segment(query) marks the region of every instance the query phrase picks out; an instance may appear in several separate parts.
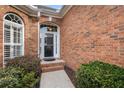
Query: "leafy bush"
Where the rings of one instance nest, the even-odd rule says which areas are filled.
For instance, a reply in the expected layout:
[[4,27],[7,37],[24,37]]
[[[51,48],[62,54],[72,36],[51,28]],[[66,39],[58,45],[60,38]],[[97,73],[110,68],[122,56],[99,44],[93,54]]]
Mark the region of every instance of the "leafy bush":
[[8,68],[2,69],[0,69],[0,78],[2,78],[8,76],[13,76],[17,78],[22,78],[24,76],[21,74],[25,73],[24,69],[23,68],[15,67],[17,68],[9,67]]
[[30,56],[28,57],[21,57],[10,60],[9,61],[6,66],[6,68],[2,69],[0,69],[0,87],[3,88],[3,87],[6,88],[28,88],[39,87],[40,78],[41,74],[40,59],[36,57],[32,57]]
[[12,66],[10,67],[19,67],[24,68],[24,70],[28,73],[34,71],[37,78],[38,77],[41,75],[40,59],[38,57],[30,56],[25,56],[23,57],[19,57],[9,60],[9,61],[6,66],[8,67]]
[[123,88],[124,86],[124,68],[121,68],[115,65],[110,65],[112,64],[104,63],[99,61],[96,61],[92,62],[88,64],[82,64],[76,73],[76,83],[77,87],[84,88],[100,88],[104,87],[109,88],[115,88],[119,87]]
[[17,68],[7,67],[9,68],[1,69],[0,72],[0,87],[3,88],[4,87],[9,88],[13,88],[16,87],[14,88],[19,87],[21,86],[20,83],[21,77],[22,79],[24,75],[23,71],[25,71],[21,68]]
[[39,82],[40,78],[35,78],[35,73],[33,72],[29,73],[28,73],[22,78],[21,83],[22,81],[22,86],[28,87],[31,88],[36,86],[37,82]]
[[13,88],[20,87],[18,85],[19,83],[17,79],[11,76],[5,76],[7,77],[0,78],[0,88]]

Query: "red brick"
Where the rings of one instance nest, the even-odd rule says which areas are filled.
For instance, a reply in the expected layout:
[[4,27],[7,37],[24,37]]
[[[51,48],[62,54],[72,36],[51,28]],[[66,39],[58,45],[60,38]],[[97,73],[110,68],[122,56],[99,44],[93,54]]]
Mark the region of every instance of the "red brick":
[[124,38],[124,34],[121,32],[124,32],[123,26],[124,18],[124,13],[120,12],[123,11],[124,11],[124,6],[73,6],[69,11],[64,17],[62,20],[61,25],[61,55],[63,59],[67,64],[70,67],[75,70],[79,67],[79,64],[83,64],[93,60],[99,60],[111,63],[112,64],[114,64],[124,66],[124,51],[122,50],[117,50],[119,49],[123,47],[124,47],[124,44],[122,46],[123,41],[122,39],[120,40],[119,38],[120,36]]

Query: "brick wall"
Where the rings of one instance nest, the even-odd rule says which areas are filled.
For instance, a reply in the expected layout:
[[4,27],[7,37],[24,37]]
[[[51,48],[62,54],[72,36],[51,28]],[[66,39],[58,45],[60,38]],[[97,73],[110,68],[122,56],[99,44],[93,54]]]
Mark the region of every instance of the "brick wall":
[[[81,63],[87,63],[92,60],[100,60],[121,66],[124,66],[124,6],[73,6],[69,11],[64,17],[62,20],[60,19],[53,18],[52,22],[56,23],[56,24],[60,25],[61,31],[61,58],[66,61],[66,64],[74,70],[78,68]],[[3,16],[8,12],[13,12],[20,16],[23,19],[25,28],[25,55],[37,55],[38,51],[38,19],[31,17],[16,9],[10,6],[0,6],[0,66],[2,65],[3,51]],[[43,16],[39,19],[39,23],[41,24],[49,21],[47,16]]]
[[[49,17],[45,16],[41,16],[38,20],[38,18],[31,17],[20,11],[11,6],[3,5],[1,5],[0,8],[0,67],[2,66],[3,62],[3,18],[5,14],[9,12],[14,13],[21,17],[24,22],[24,37],[25,35],[24,39],[25,43],[24,41],[25,45],[24,47],[25,53],[25,55],[38,55],[38,22],[41,24],[45,22],[48,22],[49,21]],[[59,25],[60,24],[60,20],[56,19],[58,18],[54,18],[53,17],[52,22],[54,22],[54,23]]]
[[3,6],[1,4],[0,9],[0,66],[2,66],[3,62],[3,18],[6,13],[11,12],[16,14],[20,16],[24,22],[24,30],[25,40],[24,38],[25,42],[24,41],[25,45],[25,55],[37,55],[38,47],[38,35],[37,37],[38,33],[38,24],[37,26],[38,21],[37,19],[29,17],[29,16],[22,12],[16,9],[11,6],[5,6],[7,5]]
[[63,59],[67,62],[66,64],[74,70],[78,68],[81,63],[88,63],[89,61],[96,60],[100,60],[121,66],[124,66],[124,6],[73,6],[70,11],[66,14],[62,20],[61,27],[61,53],[62,59]]
[[41,24],[49,22],[57,24],[59,26],[61,22],[61,19],[52,17],[52,21],[49,21],[49,16],[41,16],[39,20],[40,25]]

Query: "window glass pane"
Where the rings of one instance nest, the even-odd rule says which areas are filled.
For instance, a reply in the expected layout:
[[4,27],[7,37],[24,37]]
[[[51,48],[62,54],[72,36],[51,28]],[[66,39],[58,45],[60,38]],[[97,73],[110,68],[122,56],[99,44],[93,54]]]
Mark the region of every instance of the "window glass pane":
[[4,48],[4,58],[5,64],[10,58],[10,45],[5,45]]
[[5,24],[4,27],[6,29],[10,30],[10,25]]
[[10,45],[5,45],[4,48],[4,57],[6,58],[10,58]]
[[17,23],[17,21],[15,20],[13,20],[11,21]]
[[41,28],[40,32],[41,30],[41,34],[43,32],[47,32],[47,27],[42,27],[44,28]]
[[13,51],[14,49],[13,54],[13,55],[15,58],[17,54],[16,53],[17,49],[16,51],[16,46],[13,46]]
[[10,43],[10,31],[9,30],[5,30],[4,35],[5,35],[4,38],[4,42],[6,43]]
[[6,43],[10,43],[10,26],[5,24],[4,27],[5,27],[4,30],[4,42]]
[[19,20],[20,19],[16,16],[15,15],[15,20]]
[[57,35],[55,36],[56,40],[55,42],[56,46],[56,55],[57,53]]
[[22,28],[18,28],[18,43],[23,43],[23,35]]
[[10,14],[9,16],[12,18],[10,19],[14,19],[14,15]]
[[45,44],[48,45],[53,45],[53,34],[46,34],[47,36],[45,38]]
[[[23,26],[18,25],[18,24],[22,24],[22,22],[19,17],[13,14],[8,14],[5,18],[6,20],[13,21],[11,22],[5,21],[4,28],[4,40],[5,44],[4,45],[4,55],[5,61],[6,61],[11,58],[22,56],[23,50],[22,51],[23,47],[23,38],[24,40],[23,35],[22,29],[24,28],[22,28]],[[15,24],[16,22],[17,24]]]
[[53,57],[53,53],[54,49],[53,46],[44,46],[44,50],[45,48],[44,53],[45,57]]
[[[57,32],[57,26],[45,25],[41,25],[41,30],[51,32]],[[43,30],[43,28],[47,28],[47,30]]]
[[22,22],[20,20],[16,22],[20,23],[18,24],[22,24]]
[[18,43],[20,43],[20,32],[18,30]]
[[17,42],[18,40],[18,35],[17,28],[15,27],[13,27],[13,37],[14,43],[19,43]]
[[11,19],[8,15],[4,18],[7,20],[11,21]]
[[18,57],[21,56],[21,46],[17,46],[17,55]]
[[14,14],[9,14],[4,18],[7,20],[20,24],[22,24],[22,22],[19,17]]
[[21,46],[16,45],[12,48],[14,49],[13,54],[14,57],[18,57],[21,56]]
[[57,27],[52,26],[48,26],[47,29],[48,32],[57,32]]

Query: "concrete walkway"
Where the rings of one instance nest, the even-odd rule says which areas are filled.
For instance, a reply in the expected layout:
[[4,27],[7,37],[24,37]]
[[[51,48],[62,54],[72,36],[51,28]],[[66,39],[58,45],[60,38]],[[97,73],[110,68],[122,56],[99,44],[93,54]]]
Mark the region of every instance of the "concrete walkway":
[[64,70],[57,70],[59,71],[47,72],[42,74],[41,78],[40,87],[43,88],[74,88],[74,87],[71,81]]

